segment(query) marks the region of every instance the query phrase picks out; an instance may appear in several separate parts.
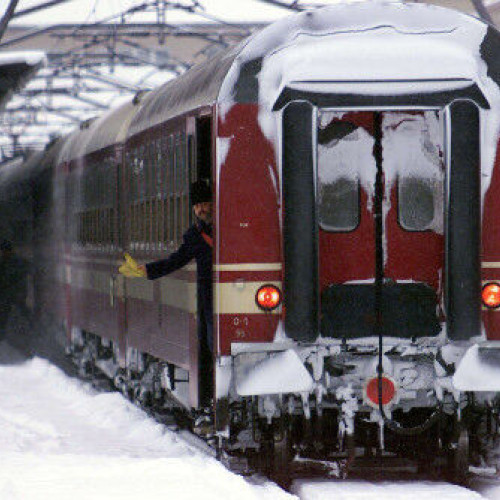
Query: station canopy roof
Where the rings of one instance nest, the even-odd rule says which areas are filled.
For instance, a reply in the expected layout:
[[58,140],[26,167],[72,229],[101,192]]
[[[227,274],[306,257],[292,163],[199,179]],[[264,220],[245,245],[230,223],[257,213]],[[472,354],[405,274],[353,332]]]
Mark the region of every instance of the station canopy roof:
[[4,108],[8,101],[14,93],[20,90],[29,80],[45,63],[45,55],[41,52],[13,52],[11,53],[0,53],[0,110]]

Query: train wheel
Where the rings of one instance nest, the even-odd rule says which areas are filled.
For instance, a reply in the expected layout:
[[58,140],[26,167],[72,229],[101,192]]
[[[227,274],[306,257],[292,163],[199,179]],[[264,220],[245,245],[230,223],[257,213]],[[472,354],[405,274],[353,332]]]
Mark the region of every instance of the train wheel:
[[286,490],[290,487],[292,480],[292,470],[293,452],[291,434],[291,429],[289,423],[285,422],[282,432],[272,440],[272,459],[271,478],[278,484]]
[[449,465],[450,480],[455,483],[460,484],[465,484],[467,480],[468,469],[469,465],[470,447],[470,439],[468,429],[459,424],[457,436],[450,458]]

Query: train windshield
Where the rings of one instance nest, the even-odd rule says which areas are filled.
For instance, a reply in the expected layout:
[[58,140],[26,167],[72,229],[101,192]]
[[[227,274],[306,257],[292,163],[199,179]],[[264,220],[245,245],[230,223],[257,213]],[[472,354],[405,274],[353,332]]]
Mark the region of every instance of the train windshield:
[[356,228],[359,222],[360,213],[359,206],[359,185],[360,173],[359,164],[365,165],[369,163],[370,149],[370,141],[366,139],[365,134],[351,123],[338,120],[330,113],[324,112],[319,114],[319,127],[317,132],[318,142],[318,197],[319,223],[321,228],[328,231],[350,231]]
[[[444,167],[442,141],[442,120],[437,112],[381,112],[381,143],[383,160],[384,204],[392,203],[391,193],[395,189],[398,222],[403,230],[410,231],[428,231],[443,232]],[[367,197],[368,209],[371,210],[375,193],[375,177],[377,169],[374,156],[374,134],[373,113],[346,113],[324,110],[318,112],[317,148],[318,180],[318,206],[319,224],[322,230],[333,232],[346,232],[354,230],[358,226],[361,214],[361,196],[363,192]],[[391,208],[386,206],[386,213]]]

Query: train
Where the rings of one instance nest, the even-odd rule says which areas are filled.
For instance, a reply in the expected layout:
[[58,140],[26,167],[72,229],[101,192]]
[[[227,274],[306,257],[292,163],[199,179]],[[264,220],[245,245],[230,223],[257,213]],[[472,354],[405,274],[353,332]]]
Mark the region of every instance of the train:
[[[35,313],[63,326],[65,346],[84,372],[100,370],[129,398],[151,408],[182,411],[191,421],[208,414],[216,449],[286,476],[297,459],[340,460],[346,471],[369,458],[380,460],[398,457],[425,469],[441,464],[463,479],[471,463],[481,462],[483,438],[497,435],[500,382],[500,225],[496,220],[500,201],[500,63],[500,34],[495,28],[471,16],[435,6],[404,2],[357,2],[301,12],[278,21],[156,89],[142,93],[22,161],[0,168],[1,231],[33,262],[33,301]],[[214,337],[212,398],[207,407],[200,404],[200,348],[197,336],[196,272],[194,263],[160,280],[128,279],[116,273],[125,251],[143,263],[163,258],[176,250],[192,220],[189,185],[196,180],[210,184],[213,194],[213,313]]]

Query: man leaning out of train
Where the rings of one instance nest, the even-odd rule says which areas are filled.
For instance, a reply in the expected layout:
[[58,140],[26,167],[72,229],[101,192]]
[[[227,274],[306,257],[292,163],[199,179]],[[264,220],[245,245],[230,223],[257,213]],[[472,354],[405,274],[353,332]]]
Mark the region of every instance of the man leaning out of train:
[[[212,195],[209,184],[203,181],[192,183],[190,193],[195,219],[193,223],[183,235],[183,242],[179,249],[164,259],[142,265],[138,265],[130,256],[126,255],[126,261],[120,268],[120,272],[130,277],[146,277],[152,280],[165,276],[183,267],[195,258],[197,265],[198,330],[200,345],[202,371],[211,371],[211,354],[213,350],[213,322],[212,289]],[[206,373],[206,379],[211,380],[210,374]]]

